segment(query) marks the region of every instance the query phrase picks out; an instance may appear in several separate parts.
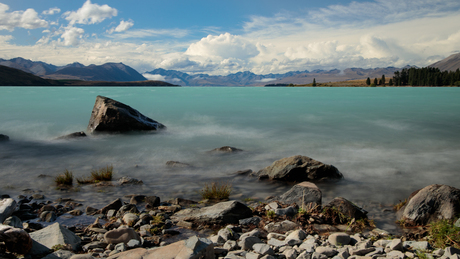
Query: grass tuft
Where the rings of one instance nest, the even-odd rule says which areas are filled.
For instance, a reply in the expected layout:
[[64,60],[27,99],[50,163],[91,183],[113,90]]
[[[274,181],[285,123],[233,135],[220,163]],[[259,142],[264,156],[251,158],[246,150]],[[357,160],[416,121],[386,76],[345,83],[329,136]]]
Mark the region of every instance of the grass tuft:
[[231,184],[227,183],[221,183],[213,182],[211,183],[206,183],[204,187],[200,192],[203,199],[217,199],[221,200],[224,199],[228,199],[231,193],[232,189],[232,188]]
[[55,181],[57,185],[72,185],[73,183],[73,175],[71,171],[69,171],[66,169],[64,173],[60,175],[58,175],[55,179]]
[[429,224],[429,229],[431,240],[433,246],[439,248],[443,248],[451,246],[460,249],[460,227],[456,227],[453,220],[439,220],[439,221],[433,222]]
[[113,167],[112,165],[110,166],[106,166],[105,168],[101,168],[97,170],[92,170],[91,172],[91,176],[84,178],[77,178],[77,182],[80,184],[84,184],[97,183],[103,181],[110,181],[112,180],[113,172]]

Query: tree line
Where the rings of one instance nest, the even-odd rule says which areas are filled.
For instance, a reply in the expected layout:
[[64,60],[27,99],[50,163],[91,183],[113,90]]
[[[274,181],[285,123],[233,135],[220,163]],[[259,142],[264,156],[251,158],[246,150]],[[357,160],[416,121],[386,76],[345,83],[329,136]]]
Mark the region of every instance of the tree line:
[[383,74],[381,79],[375,78],[372,83],[370,77],[367,77],[366,84],[370,86],[384,85],[393,86],[460,86],[460,68],[455,71],[442,71],[438,68],[428,67],[422,68],[405,68],[400,71],[394,72],[394,76],[389,81],[387,85]]

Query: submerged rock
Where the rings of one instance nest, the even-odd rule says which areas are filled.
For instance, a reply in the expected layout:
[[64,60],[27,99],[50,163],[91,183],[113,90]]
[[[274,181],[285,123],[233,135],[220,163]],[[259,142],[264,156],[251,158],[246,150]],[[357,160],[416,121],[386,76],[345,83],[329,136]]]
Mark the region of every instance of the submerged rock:
[[277,180],[294,182],[313,181],[318,181],[332,179],[340,179],[344,176],[339,172],[337,168],[331,165],[328,165],[305,156],[297,155],[290,157],[284,158],[276,161],[271,165],[259,171],[256,175],[261,179],[268,178],[271,180]]
[[433,184],[416,191],[411,194],[406,203],[398,212],[399,218],[407,224],[411,224],[416,225],[420,224],[424,225],[429,223],[434,220],[445,219],[452,219],[460,213],[460,190],[450,186],[437,184]]
[[145,116],[138,111],[127,105],[109,98],[101,96],[97,96],[95,104],[93,108],[87,131],[90,133],[99,132],[116,132],[139,131],[149,131],[167,128],[162,124]]
[[55,139],[58,139],[56,140],[67,139],[72,139],[84,137],[88,136],[84,133],[86,132],[81,131],[80,132],[76,132],[62,136],[61,136]]
[[172,168],[192,168],[193,166],[189,164],[180,162],[178,161],[167,161],[166,164],[167,167]]
[[9,136],[2,134],[0,134],[0,142],[5,141],[9,141]]
[[210,151],[208,152],[215,153],[234,153],[244,151],[242,150],[234,147],[226,146],[222,146],[224,147],[217,148]]

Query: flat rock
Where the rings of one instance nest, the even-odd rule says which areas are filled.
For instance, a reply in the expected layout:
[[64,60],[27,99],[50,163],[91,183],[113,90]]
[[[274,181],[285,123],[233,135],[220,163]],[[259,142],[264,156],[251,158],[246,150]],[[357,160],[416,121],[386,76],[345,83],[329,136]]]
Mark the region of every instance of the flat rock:
[[182,220],[191,222],[211,224],[237,224],[240,219],[244,219],[252,216],[252,211],[247,206],[242,203],[238,201],[228,201],[224,202],[218,203],[212,206],[206,207],[199,209],[194,208],[182,210],[174,214],[172,218],[178,221]]
[[135,109],[122,103],[106,97],[101,96],[97,96],[95,104],[93,108],[89,123],[86,131],[90,133],[99,132],[116,132],[139,131],[149,131],[167,128],[162,124],[145,116]]
[[305,181],[295,185],[289,190],[280,196],[273,199],[282,203],[287,204],[291,204],[295,203],[300,206],[309,204],[316,205],[321,205],[322,199],[322,193],[318,187],[313,183]]
[[416,191],[411,194],[407,202],[398,212],[399,219],[402,220],[408,224],[420,225],[425,225],[435,220],[444,219],[452,219],[460,213],[460,190],[456,188],[447,185],[433,184]]
[[17,204],[15,200],[11,198],[8,198],[0,200],[0,224],[4,222],[6,218],[10,217],[15,210]]
[[290,157],[284,158],[276,161],[271,165],[259,171],[257,174],[260,179],[267,178],[271,180],[277,180],[293,182],[313,181],[317,181],[331,179],[340,179],[344,177],[334,166],[325,164],[305,156],[297,155]]
[[266,225],[264,228],[267,232],[272,232],[284,234],[285,233],[288,231],[293,230],[299,227],[297,224],[291,221],[287,220],[280,222],[272,222]]
[[330,235],[329,234],[328,240],[330,244],[337,246],[344,246],[349,244],[351,240],[350,236],[348,234],[344,233],[334,233]]
[[61,244],[69,244],[75,251],[81,243],[81,239],[77,236],[74,233],[58,223],[53,224],[40,230],[30,233],[30,235],[33,240],[33,245],[30,254],[34,255],[38,255],[45,254],[49,253],[53,246]]

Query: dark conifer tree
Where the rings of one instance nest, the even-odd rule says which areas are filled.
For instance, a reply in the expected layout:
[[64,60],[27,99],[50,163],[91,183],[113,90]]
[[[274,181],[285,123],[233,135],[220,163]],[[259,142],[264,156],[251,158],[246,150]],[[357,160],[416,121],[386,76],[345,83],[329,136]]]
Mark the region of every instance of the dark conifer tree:
[[371,83],[369,76],[366,81],[366,85],[368,85],[368,87]]

